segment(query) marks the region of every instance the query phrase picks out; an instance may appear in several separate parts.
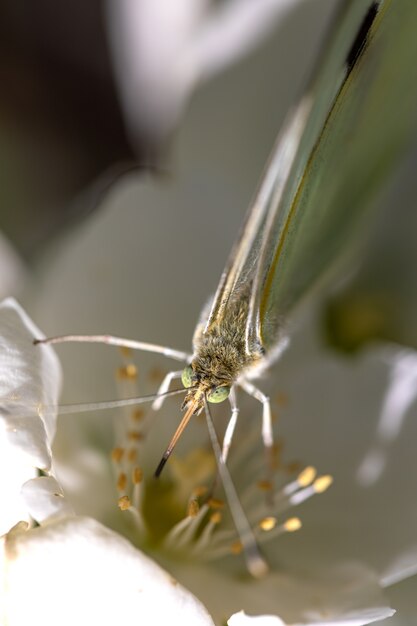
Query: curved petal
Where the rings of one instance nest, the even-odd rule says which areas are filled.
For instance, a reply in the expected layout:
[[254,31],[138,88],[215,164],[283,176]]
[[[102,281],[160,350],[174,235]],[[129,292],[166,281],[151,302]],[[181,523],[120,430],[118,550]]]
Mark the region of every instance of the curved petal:
[[243,610],[231,616],[227,623],[230,626],[285,626],[284,622],[277,616],[269,615],[253,616],[247,615]]
[[[310,622],[311,626],[363,626],[370,623],[390,617],[396,612],[386,607],[372,609],[349,613],[344,615],[339,618],[328,620]],[[249,616],[242,611],[233,615],[228,621],[228,626],[285,626],[281,619],[276,616],[269,615],[255,616]],[[306,623],[293,626],[308,626]]]
[[48,470],[51,463],[50,445],[55,432],[56,411],[52,408],[56,405],[60,388],[61,372],[59,362],[53,350],[49,347],[36,347],[32,344],[34,338],[43,336],[38,329],[15,300],[7,299],[0,304],[0,349],[1,353],[0,368],[0,396],[1,400],[0,419],[8,444],[12,446],[16,454],[35,467]]
[[51,476],[42,476],[30,480],[25,483],[22,488],[22,495],[30,515],[34,519],[41,525],[47,523],[73,515],[73,509],[64,496],[62,489],[56,479]]
[[340,623],[355,624],[355,619],[362,619],[365,624],[377,619],[382,619],[393,614],[392,609],[386,605],[383,593],[373,572],[358,563],[346,563],[333,568],[289,571],[283,568],[279,571],[272,572],[259,581],[247,580],[243,581],[225,566],[221,569],[197,564],[186,565],[170,563],[169,570],[179,577],[184,585],[203,600],[215,620],[221,622],[225,615],[233,616],[239,609],[252,616],[277,616],[286,624]]
[[201,603],[168,574],[124,539],[92,519],[75,517],[24,532],[14,531],[5,537],[0,555],[0,571],[3,577],[0,588],[0,615],[8,626],[19,626],[33,622],[45,626],[72,626],[76,624],[95,624],[112,626],[116,624],[158,626],[167,623],[173,623],[173,618],[178,617],[182,626],[214,626],[213,621]]
[[55,412],[49,412],[43,416],[36,408],[41,404],[50,406],[56,404],[60,383],[60,365],[52,349],[37,349],[33,344],[33,337],[42,335],[18,304],[13,299],[7,299],[0,304],[0,491],[3,503],[0,513],[0,534],[5,533],[20,520],[29,520],[27,508],[20,494],[22,484],[36,475],[36,467],[48,470],[51,464],[50,444],[55,430]]

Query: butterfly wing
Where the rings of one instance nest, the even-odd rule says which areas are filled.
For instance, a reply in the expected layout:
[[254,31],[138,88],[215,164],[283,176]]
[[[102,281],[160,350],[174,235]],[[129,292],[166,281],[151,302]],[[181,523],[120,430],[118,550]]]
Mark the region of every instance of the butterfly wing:
[[417,116],[417,85],[413,78],[417,56],[417,4],[413,0],[370,2],[367,11],[364,2],[355,2],[351,6],[365,9],[358,33],[345,58],[345,75],[317,138],[307,155],[297,155],[292,172],[280,203],[272,214],[261,252],[248,325],[259,333],[262,345],[268,349],[274,345],[280,324],[299,303],[312,286],[327,273],[340,253],[354,237],[368,208],[373,206],[376,195],[411,138],[415,135]]
[[223,322],[231,299],[246,296],[249,302],[245,327],[247,352],[260,345],[267,351],[275,346],[288,316],[315,284],[323,277],[357,229],[363,215],[416,127],[417,84],[413,79],[417,54],[417,3],[413,0],[404,0],[400,3],[393,0],[353,0],[345,2],[332,28],[315,76],[309,88],[282,131],[253,206],[248,214],[241,234],[234,248],[216,294],[206,328]]

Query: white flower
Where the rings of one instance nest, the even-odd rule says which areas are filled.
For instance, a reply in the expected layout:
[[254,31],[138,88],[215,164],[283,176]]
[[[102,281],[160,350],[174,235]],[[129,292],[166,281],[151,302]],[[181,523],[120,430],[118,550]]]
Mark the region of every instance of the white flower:
[[[272,395],[283,389],[290,398],[277,427],[286,444],[285,459],[298,458],[335,475],[335,486],[326,495],[312,499],[299,511],[305,527],[293,536],[287,535],[265,547],[272,574],[257,582],[246,576],[239,557],[208,562],[205,555],[190,554],[198,536],[191,537],[182,555],[153,542],[134,525],[128,526],[129,512],[119,512],[109,458],[111,449],[121,441],[112,431],[113,421],[105,414],[62,417],[55,446],[56,470],[72,506],[79,516],[88,516],[104,560],[113,541],[120,546],[118,534],[104,543],[99,539],[109,531],[91,521],[93,517],[139,543],[207,606],[216,624],[256,622],[298,624],[320,623],[357,625],[393,614],[381,594],[379,579],[389,584],[389,564],[415,541],[412,494],[415,490],[415,472],[403,470],[402,462],[409,453],[408,438],[388,461],[387,482],[365,492],[356,485],[353,476],[371,433],[386,382],[386,365],[376,351],[350,363],[324,352],[306,332],[294,337],[293,346],[265,383]],[[187,349],[200,307],[213,290],[279,123],[278,108],[298,82],[276,81],[276,59],[284,56],[290,42],[283,40],[281,54],[274,55],[272,79],[266,81],[285,96],[278,101],[268,92],[262,101],[262,89],[216,93],[216,127],[202,105],[193,110],[191,126],[184,125],[185,139],[179,150],[188,167],[177,178],[158,185],[145,180],[129,180],[113,193],[100,214],[45,258],[38,270],[35,296],[26,300],[49,335],[71,332],[120,334]],[[65,401],[79,402],[113,397],[113,372],[121,357],[104,346],[63,346],[60,350],[66,376]],[[174,401],[155,417],[144,450],[143,468],[149,476],[174,428],[180,410]],[[74,527],[54,514],[55,521],[28,532],[30,538],[57,529],[64,532],[53,536],[73,538],[77,545],[84,518],[73,517]],[[150,491],[145,522],[156,529],[160,500],[169,512],[170,502]],[[195,441],[205,431],[193,423],[177,451],[180,459],[197,447]],[[139,382],[149,393],[155,389],[146,376],[156,360],[138,355]],[[254,428],[258,425],[256,405],[242,405],[241,426],[245,431],[248,415]],[[105,620],[108,603],[117,601],[122,586],[116,585],[116,595],[102,594],[99,617]],[[133,613],[129,607],[125,620],[144,620],[139,603]],[[243,500],[251,486],[243,476],[236,479]],[[169,623],[184,623],[184,617],[173,607]],[[74,593],[74,612],[85,586],[81,583]],[[168,592],[163,588],[158,592],[158,610]],[[257,78],[264,75],[264,61],[254,68]],[[172,458],[165,480],[179,467]],[[48,512],[54,498],[47,489],[45,506]],[[68,584],[62,583],[59,598],[66,597]],[[26,543],[22,540],[21,562],[24,566]],[[258,504],[246,512],[256,518]],[[238,137],[237,147],[227,140],[233,135]],[[240,465],[230,457],[231,472]],[[254,100],[260,115],[253,117]],[[209,619],[200,607],[200,619]],[[413,572],[414,554],[408,570]],[[253,84],[244,73],[244,83]]]
[[[52,476],[50,446],[55,424],[55,407],[60,381],[60,366],[50,347],[40,350],[33,345],[33,338],[42,336],[17,303],[9,299],[0,304],[2,428],[1,432],[2,454],[1,525],[9,530],[0,541],[0,623],[10,626],[35,625],[109,624],[121,623],[158,625],[171,619],[173,614],[181,615],[181,624],[208,626],[213,623],[203,606],[169,575],[124,539],[94,520],[75,516],[57,480]],[[28,521],[28,513],[39,523],[39,527],[30,529]],[[37,468],[50,475],[26,479],[36,473]],[[23,502],[17,502],[21,486]],[[10,531],[7,525],[13,521]]]
[[0,515],[0,535],[19,521],[27,519],[27,513],[19,493],[21,484],[36,475],[35,467],[48,472],[51,468],[51,444],[55,431],[55,415],[51,412],[43,413],[42,405],[54,406],[58,398],[61,374],[58,361],[53,351],[48,349],[42,353],[30,349],[35,334],[42,336],[38,329],[15,302],[10,299],[4,301],[1,306],[1,328],[0,343],[1,357],[0,396],[1,400],[0,423],[0,489],[4,503]]
[[[39,336],[39,332],[16,304],[9,300],[0,307],[0,330],[9,372],[4,372],[4,413],[7,432],[9,414],[23,418],[18,446],[23,465],[41,466],[48,475],[31,479],[23,484],[23,496],[28,511],[41,525],[37,528],[29,529],[27,522],[19,522],[4,536],[0,553],[0,602],[4,622],[10,625],[20,625],[29,621],[45,625],[56,623],[57,615],[61,624],[98,622],[111,625],[117,620],[135,623],[159,624],[168,619],[183,624],[211,624],[211,619],[202,606],[167,574],[122,538],[93,519],[74,516],[58,482],[51,474],[51,465],[39,454],[33,455],[32,433],[39,433],[40,414],[48,415],[50,425],[53,419],[55,398],[59,385],[59,367],[50,348],[38,348],[33,345],[31,334]],[[243,581],[236,577],[236,567],[225,562],[218,569],[208,566],[198,560],[166,560],[187,584],[199,587],[205,602],[209,604],[218,624],[242,605],[247,605],[250,611],[268,614],[272,610],[284,615],[287,623],[365,624],[393,614],[393,610],[383,606],[376,580],[367,569],[356,565],[344,565],[321,574],[307,575],[275,570],[273,554],[276,550],[267,552],[273,568],[263,581]],[[44,448],[49,451],[48,428],[43,429]],[[244,619],[243,615],[232,618],[232,623]],[[7,445],[17,448],[13,437]],[[16,344],[11,340],[14,332]],[[162,551],[160,558],[167,558]]]
[[91,518],[67,517],[58,521],[30,530],[15,528],[3,538],[0,555],[1,586],[0,591],[2,623],[12,626],[20,626],[28,623],[51,626],[57,623],[67,626],[74,624],[146,624],[157,626],[172,620],[172,615],[181,615],[181,623],[191,626],[209,626],[214,624],[202,605],[167,573],[132,546],[129,542]]

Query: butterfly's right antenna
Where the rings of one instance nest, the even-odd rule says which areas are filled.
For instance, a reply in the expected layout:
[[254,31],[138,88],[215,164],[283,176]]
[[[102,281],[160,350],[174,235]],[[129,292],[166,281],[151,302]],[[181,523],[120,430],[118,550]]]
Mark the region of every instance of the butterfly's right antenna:
[[[162,397],[168,397],[185,393],[187,390],[185,388],[168,391],[162,394],[155,394],[115,400],[108,400],[96,402],[76,403],[72,404],[52,405],[48,405],[41,403],[32,406],[28,405],[26,407],[28,411],[32,410],[40,414],[47,412],[56,412],[61,415],[66,414],[70,414],[112,409],[130,406],[134,406],[145,403],[154,401],[154,400]],[[4,406],[13,406],[19,402],[14,398],[0,398],[0,402]],[[25,414],[19,413],[19,417],[26,417]],[[28,412],[27,418],[34,414]]]

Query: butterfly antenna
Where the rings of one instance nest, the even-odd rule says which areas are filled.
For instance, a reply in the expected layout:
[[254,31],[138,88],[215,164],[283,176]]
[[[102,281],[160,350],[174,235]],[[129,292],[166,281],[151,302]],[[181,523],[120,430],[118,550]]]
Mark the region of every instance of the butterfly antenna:
[[223,459],[221,448],[217,436],[207,401],[205,401],[204,406],[209,434],[217,465],[219,475],[222,482],[231,513],[242,547],[248,570],[253,577],[260,578],[268,574],[269,568],[258,547],[255,536],[243,509],[238,496],[225,461]]
[[[61,415],[66,414],[71,414],[119,408],[129,406],[134,406],[152,401],[158,398],[177,395],[185,392],[187,390],[182,388],[168,391],[162,394],[155,394],[115,400],[81,403],[54,405],[49,405],[41,403],[31,406],[25,404],[25,408],[29,411],[33,410],[39,414],[44,414],[49,412],[54,413],[55,412]],[[3,407],[12,407],[18,404],[17,400],[13,398],[1,398],[0,402]],[[33,415],[33,411],[26,415],[19,413],[19,417],[29,417]],[[19,408],[24,408],[21,403]]]

